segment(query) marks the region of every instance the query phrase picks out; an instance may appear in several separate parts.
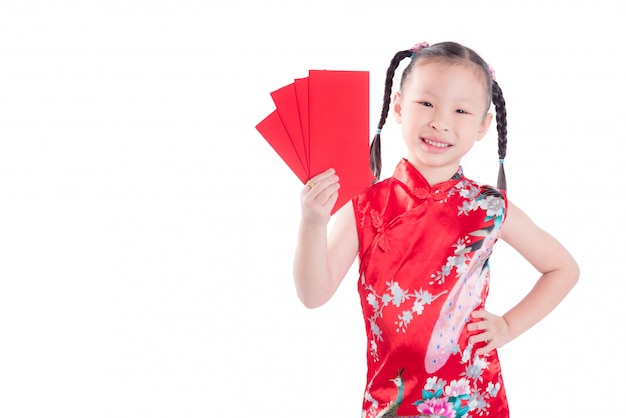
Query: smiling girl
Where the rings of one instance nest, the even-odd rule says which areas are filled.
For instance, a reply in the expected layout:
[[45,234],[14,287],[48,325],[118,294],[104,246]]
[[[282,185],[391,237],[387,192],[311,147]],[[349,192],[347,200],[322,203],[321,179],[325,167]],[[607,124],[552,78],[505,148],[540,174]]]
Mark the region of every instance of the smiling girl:
[[[332,168],[313,177],[301,193],[302,214],[294,263],[294,275],[297,294],[305,306],[315,308],[330,300],[358,255],[359,269],[358,286],[367,334],[367,380],[362,409],[362,417],[430,416],[447,417],[510,416],[497,350],[522,334],[555,309],[576,283],[579,275],[577,263],[563,246],[507,198],[503,164],[506,151],[506,112],[501,90],[488,64],[471,49],[450,41],[429,46],[425,42],[395,55],[388,69],[383,107],[377,133],[371,145],[370,165],[377,181],[381,173],[380,133],[390,110],[400,126],[408,154],[397,165],[393,176],[374,184],[339,210],[330,235],[327,230],[340,181]],[[489,260],[493,246],[499,238],[508,243],[538,271],[539,278],[531,291],[502,316],[484,310],[490,281]],[[500,169],[497,187],[480,184],[466,177],[460,161],[488,131],[494,117],[490,110],[491,102],[495,105]],[[391,95],[393,76],[401,60],[411,59],[402,76],[399,91]]]

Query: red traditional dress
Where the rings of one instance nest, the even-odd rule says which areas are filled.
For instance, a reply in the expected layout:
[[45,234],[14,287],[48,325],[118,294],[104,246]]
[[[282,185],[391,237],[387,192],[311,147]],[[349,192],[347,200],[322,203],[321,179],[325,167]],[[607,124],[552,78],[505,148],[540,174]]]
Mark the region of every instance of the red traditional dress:
[[431,187],[425,178],[404,158],[398,165],[393,176],[372,186],[353,200],[359,239],[360,276],[358,285],[366,328],[368,343],[367,361],[368,369],[362,416],[366,418],[406,416],[433,416],[451,418],[489,417],[505,418],[509,416],[498,356],[495,350],[487,355],[477,355],[468,340],[471,333],[465,328],[473,311],[483,309],[488,292],[489,278],[489,258],[505,217],[507,202],[504,192],[467,179],[460,168],[452,179]]

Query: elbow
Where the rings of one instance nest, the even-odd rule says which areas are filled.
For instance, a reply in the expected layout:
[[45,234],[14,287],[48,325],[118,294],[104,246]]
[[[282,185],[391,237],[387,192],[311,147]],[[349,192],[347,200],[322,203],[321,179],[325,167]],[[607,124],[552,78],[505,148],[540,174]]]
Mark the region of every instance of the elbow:
[[326,303],[330,299],[330,295],[323,289],[317,287],[305,286],[298,285],[298,283],[296,280],[296,292],[298,297],[300,301],[306,308],[310,309],[314,309],[320,307]]
[[568,292],[576,285],[579,280],[580,276],[580,268],[577,262],[571,257],[566,264],[561,267],[560,272],[561,270],[560,276],[564,287],[566,287]]
[[301,303],[308,309],[314,309],[322,306],[328,301],[334,292],[331,289],[324,281],[317,280],[313,280],[309,277],[305,278],[294,274],[296,293]]
[[312,310],[320,307],[324,304],[322,303],[316,303],[304,302],[304,301],[302,302],[305,307]]
[[580,268],[574,257],[570,254],[569,259],[569,261],[567,265],[568,276],[570,280],[572,287],[578,282],[580,275]]
[[311,295],[305,294],[301,292],[298,292],[298,297],[301,302],[305,307],[309,309],[313,309],[318,308],[325,304],[326,301],[319,298],[314,297]]
[[572,288],[579,281],[580,275],[580,268],[578,264],[575,260],[572,260],[571,274]]

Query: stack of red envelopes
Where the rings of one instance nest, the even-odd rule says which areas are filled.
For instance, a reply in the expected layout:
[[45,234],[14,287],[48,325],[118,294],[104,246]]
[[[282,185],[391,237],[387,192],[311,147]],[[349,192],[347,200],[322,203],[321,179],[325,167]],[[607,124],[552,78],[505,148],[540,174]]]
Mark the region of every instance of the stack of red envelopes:
[[369,73],[364,71],[346,71],[310,70],[307,78],[296,79],[290,84],[270,93],[277,108],[255,127],[295,174],[302,183],[306,183],[310,178],[330,168],[334,168],[340,180],[339,198],[330,213],[334,213],[359,192],[371,184],[374,178],[369,167]]

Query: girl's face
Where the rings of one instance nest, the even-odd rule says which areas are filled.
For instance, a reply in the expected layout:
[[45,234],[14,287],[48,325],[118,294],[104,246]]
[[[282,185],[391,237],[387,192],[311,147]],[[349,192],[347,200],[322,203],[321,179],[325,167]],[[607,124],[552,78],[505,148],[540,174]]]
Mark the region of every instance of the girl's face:
[[408,148],[408,159],[427,179],[436,178],[439,182],[450,178],[458,169],[461,159],[472,147],[475,141],[482,139],[487,132],[492,119],[492,114],[488,113],[487,95],[484,76],[473,63],[453,63],[431,60],[422,62],[416,62],[402,88],[394,97],[393,110],[396,121],[401,124],[402,136]]

